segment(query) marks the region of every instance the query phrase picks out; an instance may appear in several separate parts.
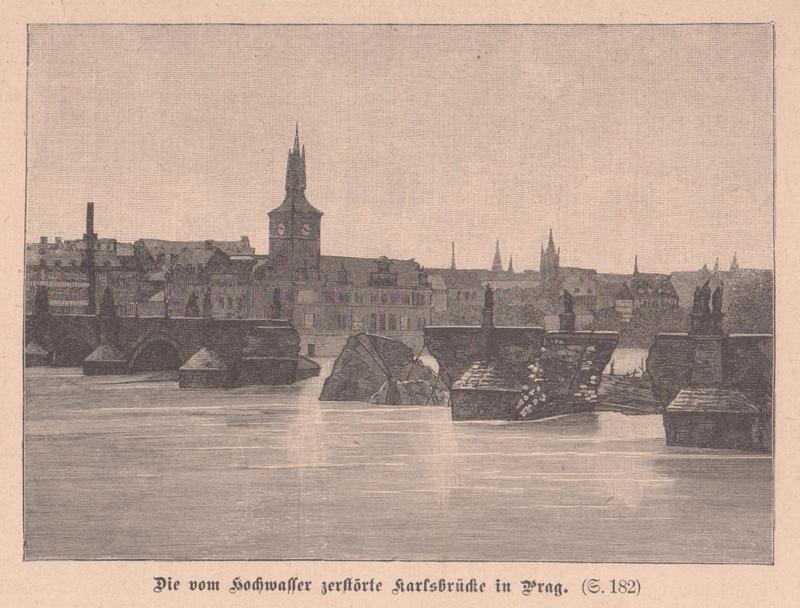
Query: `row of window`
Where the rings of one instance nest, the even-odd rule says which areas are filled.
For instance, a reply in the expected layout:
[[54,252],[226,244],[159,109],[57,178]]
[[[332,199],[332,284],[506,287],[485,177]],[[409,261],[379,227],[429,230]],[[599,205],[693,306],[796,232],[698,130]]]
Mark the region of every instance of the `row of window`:
[[425,319],[417,316],[416,321],[405,315],[398,315],[394,313],[373,313],[362,315],[356,315],[348,313],[338,313],[335,320],[335,327],[323,327],[324,323],[314,312],[304,312],[303,317],[303,327],[307,329],[327,329],[369,331],[407,331],[411,329],[422,330],[425,325]]
[[372,291],[365,294],[360,291],[350,292],[352,291],[326,290],[323,293],[323,299],[325,303],[364,304],[362,303],[389,305],[403,305],[426,306],[430,305],[431,299],[431,294],[426,292],[420,292],[416,291],[412,292],[406,291],[400,292]]

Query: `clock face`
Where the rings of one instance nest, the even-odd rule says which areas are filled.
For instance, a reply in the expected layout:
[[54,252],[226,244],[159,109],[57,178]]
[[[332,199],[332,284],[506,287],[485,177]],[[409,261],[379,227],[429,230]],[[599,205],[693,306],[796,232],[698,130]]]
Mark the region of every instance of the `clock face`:
[[286,234],[286,230],[285,226],[283,222],[279,222],[276,227],[276,231],[279,236],[283,236]]
[[307,237],[311,235],[311,227],[309,223],[304,223],[301,228],[301,236]]

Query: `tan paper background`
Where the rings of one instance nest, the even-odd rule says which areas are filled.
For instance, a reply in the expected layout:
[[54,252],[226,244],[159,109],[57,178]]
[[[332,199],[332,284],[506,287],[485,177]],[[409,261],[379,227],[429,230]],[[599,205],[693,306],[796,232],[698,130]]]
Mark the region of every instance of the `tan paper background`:
[[[0,101],[3,128],[0,143],[3,239],[0,254],[5,276],[0,348],[3,420],[0,441],[3,534],[0,539],[0,606],[121,606],[330,605],[334,606],[417,605],[573,605],[598,606],[624,604],[646,606],[790,606],[800,604],[798,509],[793,497],[800,486],[800,464],[797,453],[798,427],[793,380],[799,363],[795,350],[800,333],[794,329],[797,288],[795,237],[799,214],[792,187],[798,174],[798,107],[800,84],[800,11],[796,2],[751,0],[672,2],[639,1],[499,3],[491,8],[478,3],[448,1],[408,3],[392,2],[282,2],[230,1],[93,3],[64,0],[33,5],[17,1],[3,3]],[[776,194],[776,339],[775,566],[718,566],[464,563],[230,562],[22,562],[22,404],[22,359],[23,237],[25,192],[26,28],[27,23],[105,23],[194,23],[198,22],[257,23],[625,23],[774,22],[776,30],[777,155]],[[571,590],[565,597],[484,594],[480,596],[435,594],[394,596],[385,591],[380,594],[319,596],[318,581],[348,577],[380,578],[388,588],[397,577],[477,577],[492,585],[495,579],[561,581]],[[303,596],[209,593],[152,593],[153,576],[220,580],[224,588],[234,576],[260,576],[279,579],[294,576],[315,580],[313,593]],[[579,583],[587,578],[637,578],[643,590],[639,597],[582,596]],[[423,518],[417,534],[425,536]]]

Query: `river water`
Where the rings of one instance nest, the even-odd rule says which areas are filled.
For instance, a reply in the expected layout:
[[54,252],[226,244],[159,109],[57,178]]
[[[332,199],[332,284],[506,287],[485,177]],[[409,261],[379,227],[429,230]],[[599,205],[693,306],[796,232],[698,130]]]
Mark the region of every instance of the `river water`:
[[612,412],[590,413],[533,422],[452,422],[446,407],[392,407],[350,402],[318,402],[317,397],[332,360],[324,360],[323,375],[288,387],[246,387],[229,390],[179,390],[176,382],[146,374],[114,377],[83,377],[78,369],[27,369],[24,483],[27,559],[281,559],[714,562],[770,562],[772,554],[772,459],[767,455],[665,447],[661,416],[628,416]]

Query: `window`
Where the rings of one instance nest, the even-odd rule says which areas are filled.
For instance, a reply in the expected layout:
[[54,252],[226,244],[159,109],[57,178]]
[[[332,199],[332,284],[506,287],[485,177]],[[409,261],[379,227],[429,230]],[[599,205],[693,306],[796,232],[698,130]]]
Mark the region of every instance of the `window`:
[[369,330],[373,331],[377,329],[377,317],[376,313],[372,313],[370,316],[369,321]]
[[313,328],[314,326],[315,318],[314,313],[304,313],[304,327],[307,328]]
[[380,313],[379,318],[379,322],[378,329],[382,330],[386,330],[386,314],[384,313]]
[[394,314],[390,314],[389,316],[388,327],[389,331],[393,331],[397,330],[397,326],[396,315]]

